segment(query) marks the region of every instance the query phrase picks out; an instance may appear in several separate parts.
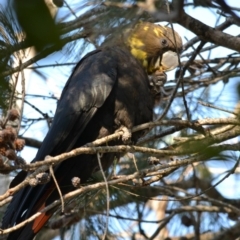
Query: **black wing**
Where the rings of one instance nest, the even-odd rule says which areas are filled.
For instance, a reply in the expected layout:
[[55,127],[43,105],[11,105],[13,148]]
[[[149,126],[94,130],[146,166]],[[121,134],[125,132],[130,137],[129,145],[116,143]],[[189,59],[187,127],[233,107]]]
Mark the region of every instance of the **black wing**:
[[56,155],[70,150],[73,146],[90,120],[96,112],[103,104],[109,95],[115,82],[117,74],[116,66],[105,52],[97,50],[89,54],[83,59],[78,64],[75,68],[63,91],[57,107],[56,113],[51,128],[43,142],[43,143],[36,156],[35,161],[42,160],[47,155]]
[[[105,102],[112,90],[117,78],[117,64],[111,56],[107,51],[96,50],[87,55],[78,63],[68,81],[62,93],[62,95],[59,101],[53,123],[36,156],[34,161],[39,161],[44,159],[48,155],[54,156],[61,153],[71,150],[79,138],[89,122],[93,117],[97,111]],[[20,222],[33,214],[42,207],[52,192],[50,185],[48,184],[33,188],[29,186],[16,193],[10,203],[3,219],[2,227],[6,228]],[[22,230],[21,237],[23,234],[23,228],[18,231],[16,231],[9,235],[9,239],[16,239],[16,235],[20,239],[25,239],[18,236]],[[22,178],[17,176],[12,186],[18,183]],[[30,230],[28,225],[25,229],[27,231],[32,231]],[[24,175],[20,172],[19,176]]]

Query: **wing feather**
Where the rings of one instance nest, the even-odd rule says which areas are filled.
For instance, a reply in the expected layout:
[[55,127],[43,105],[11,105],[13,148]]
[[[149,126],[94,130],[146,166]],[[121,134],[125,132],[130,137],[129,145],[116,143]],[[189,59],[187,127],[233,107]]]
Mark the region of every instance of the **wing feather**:
[[[108,97],[116,83],[117,75],[117,64],[107,51],[97,50],[87,55],[78,63],[64,88],[60,99],[58,103],[54,119],[52,125],[39,150],[34,160],[35,161],[39,161],[44,160],[45,156],[49,155],[53,156],[71,150],[74,145],[79,138],[89,122],[93,117],[97,111],[104,103]],[[28,216],[32,215],[35,210],[34,206],[45,203],[39,200],[44,201],[40,196],[50,189],[46,189],[49,184],[33,188],[29,186],[16,193],[8,207],[2,222],[2,227],[6,228],[25,219]],[[24,174],[20,172],[13,181],[12,187],[17,184],[24,178]]]
[[46,155],[56,155],[63,152],[69,151],[75,143],[88,123],[97,111],[97,109],[101,107],[109,95],[116,81],[117,71],[113,61],[110,61],[110,57],[105,52],[99,51],[95,51],[90,56],[86,56],[77,66],[67,83],[62,93],[52,125],[43,143],[36,156],[35,161],[43,160]]

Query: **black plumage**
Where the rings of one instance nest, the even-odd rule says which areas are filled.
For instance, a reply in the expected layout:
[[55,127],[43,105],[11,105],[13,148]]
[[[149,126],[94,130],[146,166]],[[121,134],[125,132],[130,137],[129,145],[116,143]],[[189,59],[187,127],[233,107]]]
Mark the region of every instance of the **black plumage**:
[[[141,23],[123,38],[122,44],[111,47],[107,46],[89,53],[78,63],[63,90],[52,125],[37,154],[34,161],[43,160],[47,155],[54,156],[71,150],[108,135],[124,127],[131,130],[133,126],[152,121],[156,85],[152,90],[147,73],[153,73],[162,69],[161,61],[165,60],[164,53],[180,50],[182,46],[181,37],[169,28],[147,23]],[[34,187],[28,186],[16,193],[8,207],[2,222],[2,228],[6,229],[27,219],[60,197],[53,180],[46,184]],[[54,173],[63,195],[74,189],[71,181],[73,177],[81,178],[81,183],[85,183],[94,171],[98,169],[97,156],[84,154],[67,160],[55,166]],[[44,225],[51,216],[52,212],[42,214],[32,222],[9,234],[8,240],[31,240]],[[119,157],[119,153],[105,153],[101,158],[103,168],[107,170],[115,156]],[[27,173],[22,170],[12,182],[10,187],[16,185],[26,177]],[[134,143],[142,133],[136,132],[130,137]],[[112,145],[122,143],[120,139],[107,144]],[[171,64],[166,65],[171,69]]]
[[[41,146],[34,161],[42,160],[47,155],[54,156],[85,144],[94,140],[108,135],[112,133],[123,126],[129,129],[136,125],[147,122],[152,120],[153,101],[153,97],[150,93],[150,89],[147,75],[136,59],[131,56],[128,52],[118,48],[107,48],[92,52],[83,58],[75,68],[63,91],[60,99],[52,126]],[[3,220],[3,228],[13,225],[26,219],[36,212],[42,205],[45,200],[45,206],[59,198],[59,195],[54,184],[52,180],[47,184],[34,187],[27,187],[16,194],[10,204]],[[96,155],[82,155],[65,161],[56,167],[55,174],[63,194],[73,190],[71,179],[76,176],[80,178],[82,184],[89,178],[93,171],[98,165]],[[10,234],[9,239],[32,239],[34,235],[33,229],[34,221],[27,226]],[[109,153],[103,155],[102,160],[103,167],[106,169],[112,162],[115,154]],[[137,138],[136,134],[133,134],[133,140]],[[23,216],[22,213],[28,209]],[[51,188],[54,187],[53,193]]]

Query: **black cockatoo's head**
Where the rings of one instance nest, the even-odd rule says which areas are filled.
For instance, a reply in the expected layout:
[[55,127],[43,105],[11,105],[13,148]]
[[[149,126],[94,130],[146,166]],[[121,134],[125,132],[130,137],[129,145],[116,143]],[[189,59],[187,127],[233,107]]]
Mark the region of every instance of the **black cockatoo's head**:
[[165,72],[173,69],[177,67],[179,63],[178,58],[177,52],[180,52],[182,49],[182,40],[178,33],[171,28],[162,26],[147,22],[143,22],[138,24],[132,29],[127,31],[125,37],[125,44],[130,48],[131,54],[141,62],[144,68],[149,75],[157,71]]

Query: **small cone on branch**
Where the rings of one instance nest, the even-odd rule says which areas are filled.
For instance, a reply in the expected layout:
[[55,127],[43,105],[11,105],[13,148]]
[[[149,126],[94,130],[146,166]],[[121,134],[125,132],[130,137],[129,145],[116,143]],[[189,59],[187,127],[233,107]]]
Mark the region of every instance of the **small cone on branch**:
[[80,182],[81,182],[80,178],[76,177],[74,177],[70,180],[72,181],[72,185],[76,188],[79,188],[80,186]]
[[17,137],[17,133],[16,129],[13,128],[9,126],[7,127],[3,130],[3,131],[5,139],[7,142],[13,142]]
[[7,146],[3,144],[3,146],[1,143],[0,148],[0,154],[4,156],[6,156],[6,154]]
[[48,173],[44,172],[42,173],[40,173],[36,175],[36,179],[38,180],[38,184],[44,184],[50,181],[50,175]]
[[16,121],[15,120],[20,118],[20,114],[18,110],[16,109],[12,109],[8,111],[8,115],[7,116],[8,120],[12,121]]
[[7,149],[5,153],[7,158],[10,160],[16,160],[17,158],[17,156],[14,150],[12,149]]
[[16,151],[20,151],[24,148],[25,144],[25,140],[23,139],[16,139],[14,143]]

